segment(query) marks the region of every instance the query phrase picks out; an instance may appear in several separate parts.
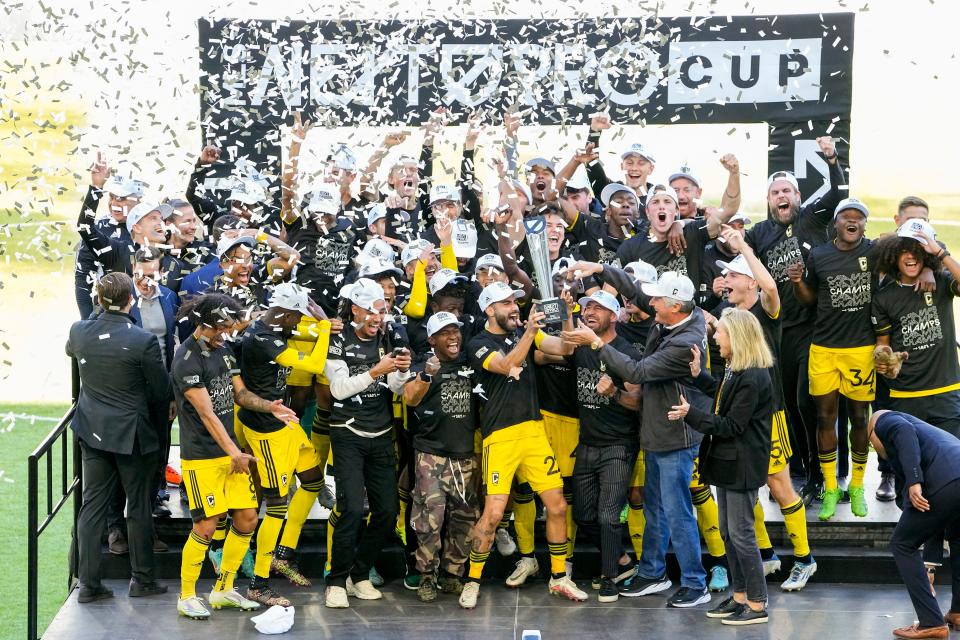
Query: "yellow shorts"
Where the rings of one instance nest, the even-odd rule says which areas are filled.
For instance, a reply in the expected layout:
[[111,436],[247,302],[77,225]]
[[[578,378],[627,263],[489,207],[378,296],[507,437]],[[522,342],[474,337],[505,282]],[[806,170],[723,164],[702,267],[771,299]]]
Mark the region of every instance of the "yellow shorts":
[[187,493],[190,512],[194,522],[220,515],[235,509],[257,508],[257,500],[253,479],[249,473],[230,473],[231,464],[228,455],[214,459],[194,460],[182,460],[182,476]]
[[536,493],[540,493],[550,490],[563,488],[563,482],[555,455],[545,435],[543,421],[528,421],[496,431],[483,441],[483,474],[487,495],[510,495],[514,477],[518,472]]
[[865,402],[875,400],[875,374],[873,362],[873,345],[859,347],[839,349],[822,347],[814,344],[810,346],[808,367],[809,379],[809,391],[812,396],[820,396],[839,390],[841,394],[852,400]]
[[245,434],[243,425],[239,419],[238,414],[240,409],[240,405],[234,404],[234,432],[239,447],[244,450],[248,450],[248,445]]
[[576,449],[579,439],[579,419],[560,415],[545,411],[542,411],[545,435],[556,457],[557,465],[562,477],[571,477],[573,473]]
[[244,428],[247,441],[253,454],[257,459],[257,465],[261,486],[266,490],[277,490],[280,496],[286,495],[294,473],[307,470],[320,465],[318,453],[299,424],[290,422],[286,427],[275,432],[261,433],[247,427]]
[[645,466],[644,451],[641,449],[638,453],[632,472],[630,487],[643,487],[645,484]]
[[773,475],[788,467],[789,460],[793,453],[790,444],[786,420],[785,411],[781,410],[774,413],[772,417],[771,450],[768,471],[768,475]]

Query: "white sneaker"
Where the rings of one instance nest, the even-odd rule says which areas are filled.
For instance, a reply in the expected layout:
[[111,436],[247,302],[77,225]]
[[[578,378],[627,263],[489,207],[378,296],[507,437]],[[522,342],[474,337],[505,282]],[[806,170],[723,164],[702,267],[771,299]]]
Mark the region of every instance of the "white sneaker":
[[495,535],[495,542],[498,552],[503,556],[508,557],[514,554],[517,550],[517,546],[507,529],[503,528],[497,528]]
[[347,591],[343,587],[335,586],[328,586],[325,591],[325,606],[328,608],[348,608],[349,606]]
[[551,578],[548,585],[549,593],[555,595],[562,596],[574,601],[582,602],[588,599],[588,594],[578,588],[576,584],[569,577],[565,576],[561,578]]
[[235,608],[244,611],[251,611],[259,609],[261,607],[260,603],[247,599],[234,589],[230,589],[232,590],[219,592],[214,591],[209,594],[208,600],[212,608],[217,610],[225,608]]
[[177,608],[179,614],[191,619],[198,620],[205,620],[210,618],[210,612],[206,607],[200,598],[195,595],[190,597],[178,599]]
[[573,562],[568,559],[565,563],[565,573],[566,577],[572,579],[573,569]]
[[473,609],[476,607],[479,590],[479,583],[471,580],[464,583],[462,591],[459,598],[459,607],[466,609]]
[[804,588],[811,577],[816,573],[817,565],[815,561],[808,563],[801,563],[796,561],[787,580],[781,584],[781,589],[785,591],[798,591]]
[[377,600],[383,597],[382,592],[375,588],[369,579],[360,581],[354,584],[349,576],[346,582],[346,595],[364,600]]
[[539,572],[539,566],[535,557],[522,557],[516,564],[516,568],[512,574],[506,579],[506,585],[510,587],[518,587],[523,585],[529,577],[534,576]]
[[768,576],[777,571],[781,570],[781,561],[775,553],[771,558],[767,560],[763,560],[763,564],[764,576]]

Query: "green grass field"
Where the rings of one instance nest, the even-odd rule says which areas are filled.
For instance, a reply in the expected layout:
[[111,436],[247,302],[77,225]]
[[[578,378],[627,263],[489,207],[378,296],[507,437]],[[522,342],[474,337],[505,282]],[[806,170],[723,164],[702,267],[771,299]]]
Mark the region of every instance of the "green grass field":
[[[7,574],[0,582],[0,600],[5,604],[7,613],[0,617],[0,639],[23,638],[26,632],[27,590],[27,557],[26,553],[28,488],[27,458],[34,449],[57,424],[53,421],[33,421],[12,416],[23,414],[35,415],[47,418],[59,418],[69,407],[65,404],[0,404],[0,512],[7,523],[6,534],[0,537],[0,557],[7,566]],[[67,596],[68,556],[72,518],[72,503],[68,502],[57,517],[41,536],[39,548],[39,629],[43,631]],[[55,447],[54,494],[59,491],[59,447]],[[45,512],[44,502],[41,506],[41,521]],[[41,487],[45,475],[41,468]]]

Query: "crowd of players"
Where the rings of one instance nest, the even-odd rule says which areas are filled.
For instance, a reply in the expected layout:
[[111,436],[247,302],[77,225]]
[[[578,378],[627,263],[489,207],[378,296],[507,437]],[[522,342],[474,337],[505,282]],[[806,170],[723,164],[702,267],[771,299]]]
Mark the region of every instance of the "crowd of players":
[[[518,162],[518,117],[506,114],[497,202],[487,202],[473,167],[480,122],[471,118],[457,179],[449,185],[433,174],[433,145],[443,130],[440,111],[425,128],[421,158],[390,155],[408,133],[388,134],[362,170],[348,146],[334,148],[309,193],[299,187],[298,156],[309,125],[295,117],[278,199],[266,181],[237,161],[232,182],[209,178],[231,162],[216,146],[204,147],[184,197],[149,203],[137,177],[117,174],[98,155],[78,223],[76,295],[82,319],[123,312],[158,341],[159,362],[169,374],[168,410],[149,412],[166,454],[174,414],[179,420],[183,486],[195,525],[184,547],[179,612],[191,618],[208,618],[212,608],[290,604],[268,581],[272,573],[303,587],[312,583],[295,565],[299,534],[315,501],[329,508],[325,606],[348,607],[350,598],[379,599],[376,555],[395,532],[406,545],[409,569],[404,584],[426,603],[448,592],[473,609],[490,549],[521,556],[506,583],[516,588],[541,571],[534,550],[534,522],[542,505],[549,556],[549,592],[580,602],[589,597],[572,579],[578,530],[601,550],[602,571],[592,584],[601,603],[670,590],[664,562],[671,541],[683,575],[668,604],[690,608],[731,587],[727,548],[738,543],[723,524],[712,489],[697,473],[702,436],[689,415],[718,413],[729,367],[716,336],[731,308],[755,317],[774,360],[768,438],[755,445],[768,450],[766,469],[740,468],[733,485],[766,483],[782,512],[795,557],[782,589],[801,590],[818,568],[807,541],[805,506],[819,500],[819,519],[829,521],[844,498],[855,516],[865,516],[869,406],[903,411],[960,436],[960,379],[952,308],[960,266],[934,235],[925,201],[908,196],[894,215],[898,232],[867,240],[868,207],[846,194],[844,174],[831,137],[816,140],[830,170],[829,191],[805,206],[794,175],[777,171],[768,180],[766,217],[741,213],[740,168],[732,154],[720,158],[729,180],[709,187],[685,167],[660,184],[649,182],[657,162],[651,150],[636,142],[623,148],[617,182],[597,158],[609,117],[594,116],[583,148],[559,163],[540,157]],[[553,282],[538,282],[523,220],[543,217]],[[756,501],[753,525],[765,576],[781,569]],[[729,624],[764,622],[767,614],[724,601],[717,616]],[[219,577],[206,603],[196,594],[196,580],[208,555]],[[567,308],[563,324],[546,324],[536,301],[557,296]],[[838,453],[848,419],[851,464],[847,489],[838,485]],[[885,468],[878,499],[893,499],[893,469]],[[252,581],[243,596],[233,584],[245,562]],[[943,541],[926,545],[925,561],[942,561]],[[720,207],[703,207],[705,193],[720,199]],[[164,486],[165,456],[152,491]],[[622,545],[624,527],[628,530],[634,557]],[[324,480],[327,468],[335,478],[335,496]],[[388,162],[384,185],[375,175]],[[108,215],[96,218],[102,199]]]

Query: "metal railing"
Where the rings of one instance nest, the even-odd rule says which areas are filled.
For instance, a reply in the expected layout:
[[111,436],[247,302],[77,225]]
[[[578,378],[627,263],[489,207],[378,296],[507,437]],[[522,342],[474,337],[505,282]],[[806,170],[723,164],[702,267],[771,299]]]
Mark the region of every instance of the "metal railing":
[[[72,497],[73,506],[72,523],[72,539],[67,590],[72,589],[77,566],[76,524],[82,501],[82,465],[79,441],[69,428],[71,421],[76,410],[76,402],[79,391],[79,374],[77,362],[72,360],[73,403],[57,425],[28,457],[28,492],[27,571],[28,575],[27,596],[27,640],[38,640],[38,596],[39,578],[38,555],[40,536]],[[41,486],[41,469],[45,470],[43,486]],[[59,482],[55,482],[55,476],[59,474]]]

